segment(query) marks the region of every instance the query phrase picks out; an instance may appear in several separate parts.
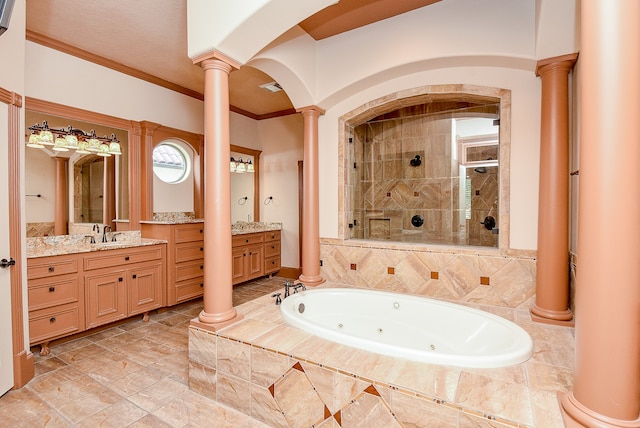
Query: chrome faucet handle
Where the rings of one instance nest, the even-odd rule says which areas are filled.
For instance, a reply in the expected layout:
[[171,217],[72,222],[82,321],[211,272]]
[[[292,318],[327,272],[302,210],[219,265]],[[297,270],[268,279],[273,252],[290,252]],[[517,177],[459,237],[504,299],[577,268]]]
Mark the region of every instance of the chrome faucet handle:
[[275,303],[276,305],[280,305],[282,303],[281,294],[282,293],[276,293],[271,296],[271,297],[275,297]]

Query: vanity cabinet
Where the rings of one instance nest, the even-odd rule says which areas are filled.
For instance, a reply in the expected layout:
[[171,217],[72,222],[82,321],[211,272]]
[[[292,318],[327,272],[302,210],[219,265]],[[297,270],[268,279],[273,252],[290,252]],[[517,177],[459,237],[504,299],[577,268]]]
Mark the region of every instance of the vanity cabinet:
[[149,311],[165,306],[164,290],[165,286],[163,261],[165,257],[165,245],[160,245],[127,248],[93,253],[84,257],[85,284],[87,296],[86,320],[87,328],[92,328],[137,314],[143,313],[146,321]]
[[147,320],[149,311],[165,306],[165,273],[166,244],[155,244],[127,248],[103,250],[93,252],[30,258],[27,259],[27,278],[30,340],[31,345],[41,344],[40,355],[49,355],[49,342],[53,340],[134,315],[142,313]]
[[232,281],[233,285],[262,276],[270,275],[280,270],[281,264],[281,231],[274,231],[260,232],[234,235],[232,238]]
[[[71,334],[83,331],[85,327],[84,287],[81,281],[81,258],[76,254],[27,259],[27,268],[28,298],[30,344],[44,343],[48,344],[51,340]],[[43,355],[49,355],[48,346],[43,346],[44,351]]]
[[163,223],[141,223],[141,232],[144,237],[167,240],[167,305],[170,306],[202,296],[204,284],[204,223],[169,224]]
[[264,238],[262,233],[254,233],[235,236],[232,239],[232,283],[233,285],[253,279],[264,275],[264,251],[263,240]]
[[278,231],[270,231],[264,232],[264,258],[265,256],[264,265],[264,275],[272,275],[281,269],[281,231],[277,230]]

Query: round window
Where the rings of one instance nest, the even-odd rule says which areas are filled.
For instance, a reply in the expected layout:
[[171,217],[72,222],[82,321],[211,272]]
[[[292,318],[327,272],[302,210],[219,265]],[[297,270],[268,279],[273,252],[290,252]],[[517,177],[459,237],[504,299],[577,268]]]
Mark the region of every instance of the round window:
[[162,142],[153,149],[153,171],[156,176],[165,183],[174,184],[179,183],[185,179],[188,175],[190,170],[190,157],[180,145],[174,143]]

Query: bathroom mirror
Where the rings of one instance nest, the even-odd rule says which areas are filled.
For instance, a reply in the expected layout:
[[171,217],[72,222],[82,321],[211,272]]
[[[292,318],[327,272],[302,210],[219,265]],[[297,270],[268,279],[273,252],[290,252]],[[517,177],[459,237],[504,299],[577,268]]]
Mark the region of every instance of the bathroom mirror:
[[[69,116],[50,113],[67,113],[67,108],[55,104],[28,99],[25,114],[25,137],[27,141],[31,132],[27,128],[37,123],[41,125],[46,120],[50,129],[65,129],[69,126],[87,132],[94,130],[97,136],[114,134],[119,141],[122,154],[106,157],[91,153],[82,154],[72,149],[68,151],[54,151],[50,145],[40,148],[25,147],[25,212],[27,227],[27,236],[40,236],[56,234],[54,230],[56,211],[56,199],[61,197],[66,200],[63,204],[67,225],[86,223],[110,223],[115,219],[128,220],[129,211],[128,188],[128,131],[87,119],[100,119],[101,115],[81,111],[77,117],[73,109],[69,109]],[[63,192],[55,183],[62,179],[66,185]]]
[[232,165],[230,160],[231,188],[231,217],[232,223],[240,221],[260,221],[260,204],[259,173],[260,155],[262,151],[239,146],[231,145],[231,157],[236,165]]

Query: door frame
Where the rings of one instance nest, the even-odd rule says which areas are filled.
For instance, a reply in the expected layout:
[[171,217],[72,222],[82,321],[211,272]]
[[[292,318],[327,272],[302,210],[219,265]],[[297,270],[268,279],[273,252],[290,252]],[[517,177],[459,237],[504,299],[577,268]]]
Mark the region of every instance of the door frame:
[[23,306],[24,299],[23,292],[23,272],[26,272],[26,256],[23,252],[23,246],[24,226],[21,222],[22,204],[23,196],[21,179],[23,161],[24,131],[21,125],[23,97],[16,93],[0,87],[0,102],[8,105],[8,168],[9,243],[10,253],[17,263],[11,268],[10,280],[11,296],[12,341],[14,389],[20,388],[28,383],[34,376],[34,364],[33,355],[25,341],[25,316]]

